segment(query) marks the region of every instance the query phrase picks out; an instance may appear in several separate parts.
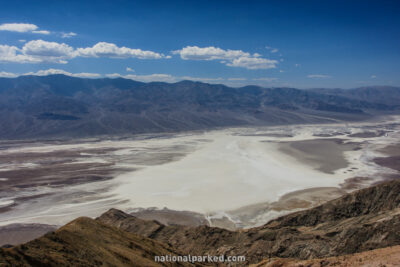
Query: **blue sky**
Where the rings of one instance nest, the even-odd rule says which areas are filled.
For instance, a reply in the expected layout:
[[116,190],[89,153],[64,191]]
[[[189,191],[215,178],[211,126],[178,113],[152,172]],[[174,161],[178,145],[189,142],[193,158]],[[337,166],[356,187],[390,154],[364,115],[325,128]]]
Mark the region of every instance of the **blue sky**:
[[269,87],[287,86],[300,88],[321,87],[335,87],[350,88],[374,85],[400,85],[400,1],[230,1],[13,1],[0,0],[0,76],[11,77],[27,74],[43,75],[57,73],[80,77],[123,77],[144,81],[163,81],[172,82],[188,79],[239,86],[254,84]]

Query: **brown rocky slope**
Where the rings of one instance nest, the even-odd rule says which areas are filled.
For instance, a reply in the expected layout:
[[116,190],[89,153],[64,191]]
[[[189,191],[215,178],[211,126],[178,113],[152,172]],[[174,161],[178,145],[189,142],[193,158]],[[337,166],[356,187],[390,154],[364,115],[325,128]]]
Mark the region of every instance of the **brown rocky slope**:
[[301,260],[290,258],[275,258],[267,259],[257,264],[250,265],[250,267],[319,267],[329,267],[333,266],[338,267],[398,267],[400,262],[400,246],[395,246],[391,247],[383,248],[369,251],[341,256],[332,257],[316,259]]
[[230,255],[245,255],[249,263],[256,263],[267,257],[278,257],[304,259],[328,257],[354,253],[396,245],[400,245],[400,180],[395,180],[360,190],[312,209],[298,212],[284,216],[270,222],[263,226],[247,230],[233,231],[205,226],[194,227],[166,226],[154,221],[144,221],[114,209],[107,212],[97,219],[103,223],[117,227],[123,230],[145,236],[168,244],[184,253],[200,255],[206,254],[217,255],[223,254]]
[[[205,226],[196,227],[172,225],[166,226],[156,221],[142,220],[113,208],[95,220],[87,218],[79,218],[56,231],[23,245],[0,250],[0,266],[87,266],[164,266],[153,261],[155,255],[189,254],[194,255],[246,255],[246,264],[262,263],[266,266],[281,266],[279,265],[265,265],[271,263],[270,258],[287,258],[280,260],[288,266],[296,261],[305,260],[317,264],[319,258],[334,259],[339,256],[357,253],[367,253],[366,259],[375,253],[367,251],[400,245],[400,180],[394,180],[354,192],[338,199],[330,201],[318,207],[284,216],[259,227],[246,230],[234,231]],[[400,249],[395,249],[389,253],[398,253]],[[179,263],[172,263],[168,266],[179,266]]]
[[89,218],[81,217],[71,222],[57,230],[25,244],[10,248],[4,249],[0,249],[0,266],[80,266],[84,267],[89,266],[135,266],[139,267],[148,266],[195,266],[187,263],[158,263],[154,262],[154,255],[177,255],[171,247],[153,240],[132,233],[128,233]]

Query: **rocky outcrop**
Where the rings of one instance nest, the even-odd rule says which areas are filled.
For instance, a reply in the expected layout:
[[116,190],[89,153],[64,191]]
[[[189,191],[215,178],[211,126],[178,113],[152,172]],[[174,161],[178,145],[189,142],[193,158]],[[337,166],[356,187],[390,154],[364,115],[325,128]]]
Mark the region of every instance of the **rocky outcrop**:
[[0,266],[80,266],[84,267],[91,266],[135,266],[139,267],[146,266],[195,266],[188,263],[156,263],[153,256],[160,255],[177,255],[177,253],[169,246],[147,238],[131,233],[125,232],[89,218],[82,217],[75,220],[54,232],[49,233],[28,243],[11,248],[4,249],[0,249]]
[[330,201],[322,205],[309,210],[297,212],[281,217],[271,222],[267,225],[277,224],[277,227],[290,226],[314,226],[318,224],[342,220],[355,217],[371,215],[375,216],[381,213],[389,212],[400,207],[400,182],[396,180],[384,183],[348,194],[338,199]]
[[[234,231],[206,226],[197,226],[165,225],[153,220],[143,220],[115,209],[111,209],[95,220],[87,218],[79,218],[56,231],[28,243],[11,248],[0,249],[0,266],[87,266],[181,266],[177,263],[157,263],[153,261],[155,255],[207,255],[246,256],[246,264],[260,264],[257,266],[300,266],[295,262],[303,262],[307,266],[331,265],[346,260],[361,260],[370,258],[382,252],[367,252],[381,248],[387,248],[386,252],[390,255],[399,251],[394,247],[394,252],[388,248],[400,245],[400,180],[394,180],[363,189],[317,207],[278,218],[260,227],[244,230]],[[363,253],[351,256],[355,253]]]
[[355,192],[312,209],[299,212],[284,216],[270,222],[263,226],[247,230],[233,231],[205,226],[194,227],[172,226],[166,226],[154,221],[143,221],[120,211],[113,209],[99,217],[98,220],[106,224],[115,226],[125,231],[136,233],[168,244],[177,249],[189,254],[236,255],[246,255],[248,261],[253,263],[258,262],[267,257],[286,257],[302,259],[318,258],[348,254],[400,244],[400,180],[387,182]]

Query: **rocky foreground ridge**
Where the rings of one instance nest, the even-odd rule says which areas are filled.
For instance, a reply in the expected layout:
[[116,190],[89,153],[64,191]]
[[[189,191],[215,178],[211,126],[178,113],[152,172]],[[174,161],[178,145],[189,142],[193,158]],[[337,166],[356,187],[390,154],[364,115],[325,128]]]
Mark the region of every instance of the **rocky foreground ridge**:
[[[205,226],[194,227],[173,225],[167,226],[155,221],[142,220],[113,208],[96,219],[79,218],[60,228],[28,243],[10,248],[0,249],[0,266],[194,266],[188,263],[157,263],[153,261],[155,255],[246,255],[246,263],[237,265],[258,264],[255,266],[300,266],[300,261],[305,264],[301,266],[319,266],[323,263],[346,267],[346,262],[353,260],[352,266],[362,266],[368,258],[376,263],[380,260],[390,266],[390,260],[394,260],[400,253],[400,193],[400,180],[394,180],[354,192],[311,209],[290,214],[271,221],[260,227],[245,230],[235,231]],[[384,247],[382,254],[376,250]]]

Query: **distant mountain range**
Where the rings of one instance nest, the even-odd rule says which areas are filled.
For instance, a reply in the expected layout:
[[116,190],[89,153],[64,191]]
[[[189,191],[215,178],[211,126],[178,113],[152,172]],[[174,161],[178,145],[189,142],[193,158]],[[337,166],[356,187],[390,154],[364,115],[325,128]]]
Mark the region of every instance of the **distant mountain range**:
[[353,89],[317,89],[303,90],[291,88],[264,88],[256,86],[233,88],[218,84],[211,84],[189,81],[183,81],[176,83],[164,83],[160,82],[144,83],[121,78],[111,79],[88,79],[71,77],[63,75],[52,75],[48,76],[23,76],[16,78],[0,78],[0,139],[80,137],[107,135],[118,135],[203,129],[228,126],[263,125],[272,125],[302,123],[317,123],[341,120],[348,121],[365,119],[374,115],[400,113],[400,87],[369,87]]

